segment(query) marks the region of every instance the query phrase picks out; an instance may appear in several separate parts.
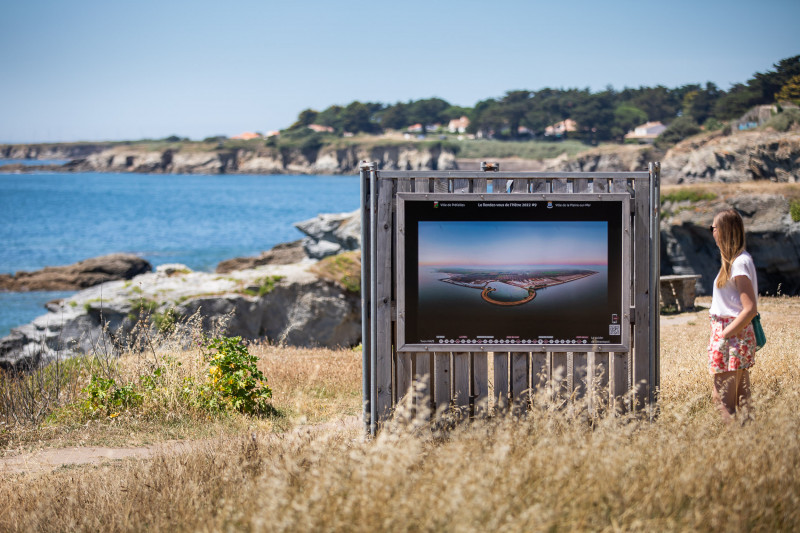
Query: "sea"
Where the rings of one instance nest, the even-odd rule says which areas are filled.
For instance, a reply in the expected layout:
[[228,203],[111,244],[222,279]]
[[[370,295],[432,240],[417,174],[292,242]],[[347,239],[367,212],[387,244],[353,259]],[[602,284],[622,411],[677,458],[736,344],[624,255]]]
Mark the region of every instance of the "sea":
[[[119,252],[134,253],[149,261],[154,267],[165,263],[181,263],[196,271],[213,271],[220,261],[236,257],[257,255],[277,244],[301,239],[304,235],[292,225],[324,213],[351,212],[360,205],[359,176],[257,175],[198,175],[36,172],[0,175],[0,273],[37,270],[49,266],[66,265],[92,257]],[[8,335],[13,327],[27,323],[46,312],[44,303],[75,293],[45,291],[21,293],[0,292],[0,337]],[[35,165],[61,162],[37,161]],[[4,160],[0,164],[23,161]]]

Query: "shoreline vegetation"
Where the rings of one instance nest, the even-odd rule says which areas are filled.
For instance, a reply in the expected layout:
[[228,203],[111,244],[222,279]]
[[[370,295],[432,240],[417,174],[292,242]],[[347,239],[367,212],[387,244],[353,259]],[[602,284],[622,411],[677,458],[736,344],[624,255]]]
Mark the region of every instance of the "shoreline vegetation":
[[8,502],[0,514],[0,529],[6,531],[129,530],[368,531],[470,531],[615,530],[788,531],[800,528],[800,480],[793,474],[800,459],[800,419],[795,415],[800,378],[792,359],[800,348],[795,326],[800,317],[800,298],[762,296],[759,307],[771,341],[759,352],[752,376],[754,417],[726,428],[711,402],[705,355],[709,298],[704,297],[696,311],[662,318],[659,414],[653,420],[587,411],[578,402],[558,404],[534,397],[534,407],[524,417],[493,409],[489,418],[458,424],[430,424],[424,414],[401,409],[374,439],[365,438],[361,424],[348,422],[361,411],[361,353],[351,350],[307,350],[253,343],[247,345],[272,390],[272,414],[257,416],[236,412],[215,414],[178,407],[183,378],[203,379],[202,350],[173,347],[127,354],[117,360],[115,370],[122,383],[140,383],[139,375],[152,376],[155,357],[164,369],[149,397],[122,410],[81,418],[82,388],[91,383],[91,375],[75,370],[74,401],[60,406],[41,425],[1,426],[0,456],[13,458],[39,450],[78,450],[93,446],[163,446],[148,457],[79,464],[21,473],[6,472],[0,480],[0,500]]

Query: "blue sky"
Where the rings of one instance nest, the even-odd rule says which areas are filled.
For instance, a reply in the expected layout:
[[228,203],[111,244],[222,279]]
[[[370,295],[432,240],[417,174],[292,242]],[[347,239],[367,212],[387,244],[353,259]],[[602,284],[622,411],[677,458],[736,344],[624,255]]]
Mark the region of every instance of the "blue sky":
[[475,222],[465,221],[443,222],[419,222],[419,263],[426,265],[466,266],[558,265],[607,265],[608,231],[606,222],[550,222],[546,221],[526,222]]
[[30,142],[156,138],[174,134],[198,139],[212,135],[287,128],[303,108],[319,109],[356,100],[392,103],[436,96],[465,107],[514,89],[630,87],[714,82],[725,89],[784,58],[800,53],[800,3],[795,0],[650,2],[639,0],[574,1],[460,0],[386,2],[346,1],[188,1],[4,0],[0,6],[0,142]]

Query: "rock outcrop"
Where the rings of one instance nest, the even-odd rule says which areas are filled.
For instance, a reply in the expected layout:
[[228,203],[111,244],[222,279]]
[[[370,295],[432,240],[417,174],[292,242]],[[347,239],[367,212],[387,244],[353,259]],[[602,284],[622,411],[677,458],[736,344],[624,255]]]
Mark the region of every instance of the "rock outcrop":
[[128,280],[135,276],[152,270],[151,263],[133,254],[111,254],[81,261],[72,265],[49,267],[33,272],[20,271],[13,275],[9,274],[0,274],[0,290],[20,292],[31,291],[59,291],[80,290],[109,281],[118,280]]
[[307,258],[303,245],[302,240],[299,240],[288,243],[283,243],[279,244],[267,251],[262,252],[259,256],[251,257],[241,257],[225,260],[219,263],[215,270],[218,273],[227,273],[239,270],[251,269],[259,266],[270,265],[281,265],[298,263]]
[[800,131],[781,132],[769,131],[748,131],[728,134],[717,132],[690,138],[677,144],[667,152],[662,161],[662,179],[665,184],[673,184],[707,182],[743,182],[757,180],[768,180],[778,182],[800,182]]
[[[344,148],[333,146],[325,146],[317,150],[307,150],[269,147],[265,146],[258,149],[200,149],[189,147],[152,150],[127,144],[96,146],[90,150],[76,151],[74,156],[62,157],[72,160],[65,165],[53,168],[64,171],[83,172],[124,172],[147,173],[204,174],[357,174],[361,160],[378,161],[380,169],[393,170],[452,170],[457,168],[455,153],[439,145],[419,145],[410,143],[404,144],[370,145],[354,145]],[[0,153],[0,157],[27,159],[43,159],[40,153],[25,145],[9,146]],[[21,165],[6,168],[0,167],[1,172],[22,172],[42,169],[42,167],[29,168]]]
[[360,210],[356,210],[350,213],[330,214],[321,214],[314,218],[301,222],[295,223],[295,227],[307,235],[301,242],[307,256],[316,260],[341,253],[360,249],[361,243],[361,223]]
[[115,353],[136,341],[136,328],[142,318],[153,325],[151,331],[167,329],[176,322],[195,317],[204,330],[249,339],[261,339],[301,346],[351,346],[361,341],[360,296],[320,278],[309,271],[309,264],[270,265],[230,273],[225,276],[191,271],[182,265],[162,265],[153,273],[140,274],[129,281],[114,281],[82,291],[67,299],[48,305],[49,313],[39,317],[29,324],[13,329],[10,335],[0,340],[0,369],[56,357],[100,351]]
[[[719,268],[719,253],[709,228],[716,213],[723,209],[734,208],[742,215],[745,224],[747,249],[753,257],[757,270],[760,294],[800,294],[800,223],[793,221],[789,211],[789,203],[784,196],[769,194],[737,195],[730,198],[684,205],[665,204],[662,209],[666,214],[662,220],[661,229],[661,275],[676,274],[699,274],[703,276],[698,283],[698,294],[711,295],[713,281]],[[677,214],[668,214],[672,210]]]

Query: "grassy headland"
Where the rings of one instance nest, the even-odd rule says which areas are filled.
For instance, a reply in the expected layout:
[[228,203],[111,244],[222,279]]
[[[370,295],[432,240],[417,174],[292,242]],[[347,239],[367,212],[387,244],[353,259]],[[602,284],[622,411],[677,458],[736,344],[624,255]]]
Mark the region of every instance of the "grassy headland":
[[[14,454],[20,447],[109,442],[137,444],[144,425],[150,442],[177,437],[174,427],[189,426],[182,438],[205,438],[187,451],[159,453],[154,459],[120,461],[99,466],[74,466],[36,475],[6,475],[0,483],[0,500],[7,502],[0,514],[0,529],[8,531],[51,530],[301,531],[420,531],[556,531],[560,530],[757,531],[797,530],[800,526],[800,482],[795,472],[800,461],[800,418],[795,413],[800,394],[800,373],[794,363],[800,351],[800,340],[794,333],[800,314],[800,299],[764,297],[759,304],[769,341],[753,368],[754,419],[743,426],[725,427],[711,404],[705,352],[708,332],[707,309],[662,319],[660,415],[653,423],[625,417],[594,419],[579,410],[540,407],[521,419],[502,415],[440,431],[401,415],[373,440],[363,438],[358,424],[304,431],[285,431],[300,424],[330,420],[360,413],[360,354],[352,351],[304,350],[250,345],[273,390],[278,417],[255,418],[238,415],[193,418],[190,412],[132,412],[68,427],[51,420],[44,428],[11,429],[3,453]],[[159,352],[191,366],[196,350]],[[136,369],[136,356],[121,358],[120,368]]]

